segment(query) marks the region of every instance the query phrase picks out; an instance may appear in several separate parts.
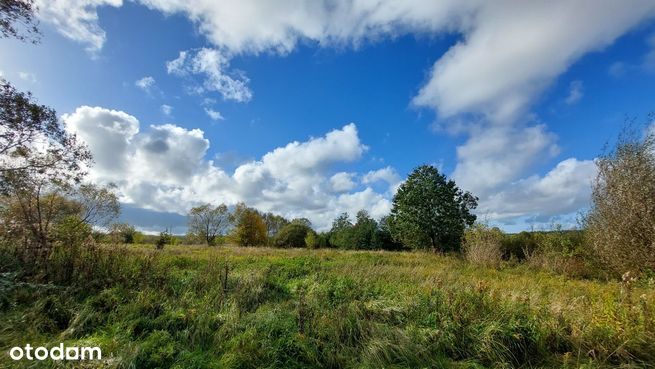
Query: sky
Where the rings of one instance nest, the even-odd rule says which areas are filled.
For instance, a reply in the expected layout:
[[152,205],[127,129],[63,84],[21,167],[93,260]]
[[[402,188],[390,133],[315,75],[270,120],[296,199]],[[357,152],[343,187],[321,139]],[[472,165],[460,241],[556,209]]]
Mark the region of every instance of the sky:
[[37,0],[42,40],[36,45],[0,38],[0,74],[21,89],[32,91],[37,100],[56,109],[67,129],[88,144],[96,161],[89,171],[89,181],[101,184],[114,183],[123,206],[123,219],[150,233],[167,227],[183,233],[188,209],[203,203],[245,204],[291,218],[308,217],[316,229],[325,230],[339,213],[367,209],[376,219],[389,213],[393,195],[406,176],[419,165],[430,164],[479,197],[478,218],[512,232],[561,224],[570,228],[589,204],[590,186],[595,174],[594,160],[619,133],[627,116],[643,121],[655,107],[655,0],[570,0],[535,1],[431,0],[133,0]]

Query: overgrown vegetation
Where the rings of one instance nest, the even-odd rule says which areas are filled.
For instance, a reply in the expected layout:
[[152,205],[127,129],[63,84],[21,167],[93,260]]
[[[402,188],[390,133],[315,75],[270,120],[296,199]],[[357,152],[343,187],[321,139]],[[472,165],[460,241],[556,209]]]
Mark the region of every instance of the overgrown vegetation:
[[655,271],[655,131],[651,130],[646,132],[629,126],[621,135],[615,148],[601,156],[597,161],[598,175],[593,185],[592,208],[584,220],[589,244],[605,266],[617,275],[629,272]]
[[[401,253],[389,252],[258,248],[170,246],[158,253],[150,246],[91,246],[74,253],[62,247],[52,254],[47,275],[28,275],[18,259],[3,251],[0,264],[1,290],[0,348],[4,353],[9,347],[25,342],[47,346],[62,341],[70,345],[98,344],[103,350],[104,361],[86,363],[84,367],[122,368],[217,368],[438,367],[478,368],[483,367],[650,367],[655,361],[655,292],[652,279],[643,278],[631,283],[583,281],[534,270],[522,264],[502,269],[475,266],[456,257],[420,252]],[[49,362],[14,362],[6,355],[0,356],[0,367],[51,367]]]
[[[83,363],[84,368],[411,368],[422,367],[493,368],[574,367],[655,367],[655,133],[622,134],[615,149],[599,158],[591,210],[585,215],[582,230],[566,230],[556,226],[549,230],[504,234],[500,229],[474,223],[477,197],[460,189],[433,166],[417,167],[397,190],[390,215],[375,220],[365,209],[358,211],[353,222],[346,212],[335,218],[330,231],[317,233],[308,219],[288,219],[273,213],[263,213],[240,202],[234,206],[205,204],[190,209],[187,236],[174,235],[167,229],[156,235],[145,235],[130,224],[115,223],[120,208],[112,188],[82,183],[92,158],[87,148],[63,128],[54,111],[0,79],[0,351],[24,344],[51,347],[58,343],[101,346],[104,361]],[[2,1],[0,8],[0,35],[24,40],[35,35],[33,1]],[[78,363],[15,361],[2,354],[0,366],[33,368],[78,367]],[[26,36],[13,27],[20,22],[28,26]],[[180,242],[195,243],[221,247],[178,246]],[[371,251],[409,249],[413,252]]]

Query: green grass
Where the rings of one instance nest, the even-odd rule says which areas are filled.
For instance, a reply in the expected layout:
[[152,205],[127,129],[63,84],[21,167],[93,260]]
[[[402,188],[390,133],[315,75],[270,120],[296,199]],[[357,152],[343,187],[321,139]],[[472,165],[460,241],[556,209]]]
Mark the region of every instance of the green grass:
[[475,266],[455,257],[418,252],[393,252],[177,246],[158,252],[144,246],[117,249],[104,249],[81,255],[56,255],[47,274],[21,275],[21,266],[6,255],[0,261],[0,347],[0,368],[55,368],[54,362],[12,362],[7,353],[9,348],[27,343],[49,347],[60,342],[78,346],[99,345],[103,351],[103,362],[85,364],[87,368],[449,368],[654,367],[655,358],[655,289],[645,281],[629,287],[620,283],[572,279],[522,266],[506,266],[499,270]]

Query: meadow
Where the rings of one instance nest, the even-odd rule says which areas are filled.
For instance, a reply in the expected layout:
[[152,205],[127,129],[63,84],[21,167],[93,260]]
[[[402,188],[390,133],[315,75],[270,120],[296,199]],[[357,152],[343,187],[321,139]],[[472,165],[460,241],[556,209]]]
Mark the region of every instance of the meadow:
[[[68,367],[103,368],[387,368],[647,368],[655,366],[655,291],[652,278],[625,281],[575,278],[518,263],[507,262],[492,268],[469,263],[460,256],[419,251],[403,252],[220,246],[169,246],[157,251],[152,245],[100,246],[54,250],[47,268],[31,270],[10,252],[0,252],[0,368],[47,368]],[[59,344],[102,347],[103,361],[93,362],[12,361],[6,353],[11,347],[27,343],[49,347]]]

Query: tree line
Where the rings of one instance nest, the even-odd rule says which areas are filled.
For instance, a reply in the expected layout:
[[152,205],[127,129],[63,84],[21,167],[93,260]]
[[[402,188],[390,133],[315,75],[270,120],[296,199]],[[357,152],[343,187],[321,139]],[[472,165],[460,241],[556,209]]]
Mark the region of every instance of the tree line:
[[[100,186],[84,182],[88,168],[94,163],[88,147],[65,129],[52,108],[39,104],[31,94],[20,91],[0,77],[0,246],[13,248],[30,261],[45,262],[56,245],[73,248],[109,237],[116,242],[135,242],[142,235],[130,225],[115,223],[120,211],[120,204],[112,186]],[[376,221],[363,209],[352,220],[347,213],[339,215],[328,232],[314,232],[308,219],[289,219],[270,213],[263,213],[240,202],[231,211],[225,204],[217,205],[207,204],[193,208],[189,213],[189,238],[212,246],[226,241],[245,246],[269,245],[281,247],[329,247],[363,249],[423,249],[445,252],[462,252],[472,261],[495,262],[509,255],[535,258],[533,233],[520,234],[505,240],[500,230],[476,223],[477,197],[460,189],[433,166],[423,165],[414,170],[396,192],[390,214]],[[548,238],[541,252],[542,260],[551,260],[562,257],[577,257],[583,262],[596,262],[614,275],[632,271],[650,273],[655,272],[655,131],[651,114],[646,129],[636,129],[630,123],[612,149],[601,154],[596,160],[598,176],[592,181],[591,207],[582,217],[579,241],[572,242],[567,238]],[[3,0],[0,4],[0,37],[38,43],[41,36],[34,16],[35,8],[33,0]],[[159,249],[177,239],[166,229],[153,241]]]

